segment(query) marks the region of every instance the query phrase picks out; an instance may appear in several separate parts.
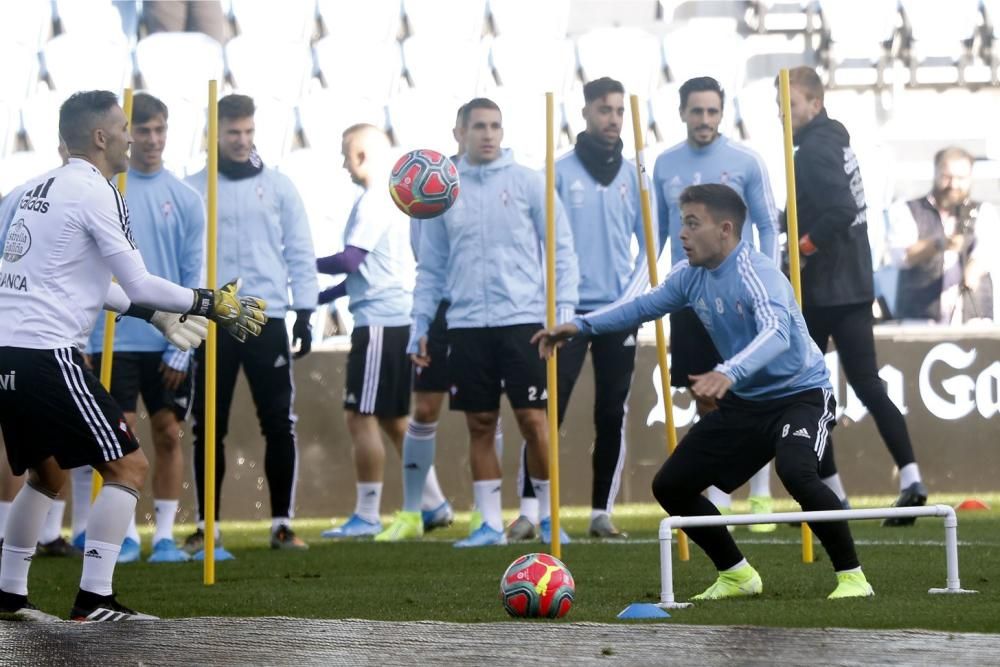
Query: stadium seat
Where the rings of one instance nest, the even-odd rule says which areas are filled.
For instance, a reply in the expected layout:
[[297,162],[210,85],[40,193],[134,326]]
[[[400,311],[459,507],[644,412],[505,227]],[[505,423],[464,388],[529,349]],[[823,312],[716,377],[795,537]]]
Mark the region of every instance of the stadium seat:
[[225,47],[225,57],[233,86],[256,98],[263,97],[280,100],[293,104],[308,91],[314,68],[312,52],[308,45],[301,41],[279,41],[258,36],[241,35],[230,40]]
[[314,49],[315,59],[326,87],[341,93],[348,92],[353,97],[381,100],[387,99],[400,89],[403,66],[399,44],[395,41],[375,42],[365,44],[340,39],[332,35],[315,42]]
[[0,63],[4,63],[0,70],[0,100],[6,101],[12,104],[18,104],[35,92],[39,82],[39,59],[37,51],[32,47],[12,42],[10,43],[0,42]]
[[58,21],[63,33],[93,39],[128,43],[128,39],[122,30],[122,16],[114,7],[111,0],[55,0],[54,5],[55,17]]
[[[239,35],[249,35],[279,41],[299,41],[307,44],[312,37],[316,28],[316,0],[282,0],[282,2],[262,2],[258,0],[231,0],[231,12],[236,22]],[[364,3],[349,3],[354,7]]]
[[531,39],[554,40],[565,38],[569,24],[570,0],[546,0],[542,3],[535,0],[489,0],[489,12],[494,32],[509,39]]
[[[546,149],[546,107],[544,94],[537,92],[525,92],[516,89],[510,90],[500,88],[491,93],[491,98],[501,107],[504,131],[503,147],[512,149],[516,160],[523,165],[536,169],[543,169],[545,165]],[[563,115],[558,103],[555,109],[553,127],[556,148],[567,143],[563,129]]]
[[965,79],[965,67],[972,61],[971,47],[981,22],[978,0],[950,0],[947,11],[942,11],[941,4],[919,0],[900,0],[906,32],[903,48],[903,58],[909,67],[911,84],[932,83],[963,83]]
[[32,178],[57,167],[61,164],[61,159],[57,152],[45,153],[34,151],[19,151],[0,159],[0,193],[8,193]]
[[123,41],[112,41],[92,38],[86,34],[66,33],[48,41],[43,48],[42,57],[46,73],[54,89],[67,95],[80,90],[103,89],[118,93],[132,85],[132,62],[127,44]]
[[609,76],[622,82],[628,94],[635,94],[647,101],[663,79],[663,63],[659,40],[653,35],[639,28],[596,28],[577,37],[577,58],[585,82],[605,76]]
[[454,154],[456,146],[452,133],[458,108],[468,101],[468,97],[451,96],[421,89],[407,89],[389,101],[388,114],[391,130],[396,143],[400,148],[400,153],[417,148],[431,148],[447,155]]
[[318,0],[317,5],[318,13],[325,29],[325,36],[333,36],[355,44],[380,43],[397,40],[402,27],[402,9],[400,0],[366,0],[362,2],[345,2],[341,0]]
[[328,156],[328,160],[336,163],[341,150],[342,134],[345,129],[357,123],[368,123],[381,128],[386,127],[386,113],[384,101],[364,98],[352,99],[350,104],[345,104],[342,91],[332,89],[324,89],[313,93],[301,99],[298,106],[299,118],[307,146]]
[[695,76],[711,76],[719,81],[725,91],[736,91],[742,87],[746,55],[743,38],[739,33],[736,21],[729,19],[700,19],[681,23],[663,36],[662,43],[663,57],[674,83],[679,84]]
[[[182,98],[202,104],[207,100],[207,82],[213,79],[218,81],[221,88],[225,70],[222,47],[218,42],[204,34],[195,32],[161,32],[148,36],[138,42],[135,53],[137,65],[145,88],[155,95],[175,99]],[[178,72],[183,72],[185,76],[177,76]]]
[[255,99],[255,145],[259,154],[266,164],[274,164],[280,161],[284,155],[292,150],[295,138],[296,124],[295,108],[292,104],[282,101],[270,99]]
[[[833,85],[882,85],[884,81],[884,71],[894,56],[901,19],[898,9],[897,0],[825,0],[820,3],[825,47],[823,54],[823,61]],[[866,20],[857,20],[861,14]]]
[[815,8],[813,0],[752,0],[750,4],[753,12],[753,23],[759,33],[808,33],[813,29]]
[[[514,88],[528,92],[552,92],[560,95],[576,81],[576,60],[574,47],[572,41],[562,38],[557,39],[513,37],[506,35],[500,35],[491,42],[489,58],[491,66],[500,85],[510,89]],[[531,39],[526,45],[525,39]]]
[[419,35],[425,38],[441,40],[445,42],[455,41],[478,40],[483,34],[486,0],[403,0],[403,10],[410,35]]
[[[0,48],[9,47],[16,44],[27,48],[33,53],[39,52],[43,43],[51,36],[52,28],[52,5],[51,0],[21,0],[17,2],[0,2]],[[5,63],[5,70],[7,61],[3,58],[0,62]]]
[[160,98],[168,106],[168,134],[162,158],[167,169],[178,174],[186,174],[193,158],[204,153],[206,137],[207,111],[207,94],[205,99],[193,101],[182,98]]
[[[0,158],[14,151],[16,143],[17,134],[20,128],[19,115],[16,108],[0,100]],[[0,192],[1,197],[4,192]]]
[[406,39],[402,44],[403,60],[405,69],[413,86],[420,89],[467,98],[473,97],[487,88],[492,79],[488,67],[488,47],[478,40],[442,40],[436,37],[424,37],[419,35]]

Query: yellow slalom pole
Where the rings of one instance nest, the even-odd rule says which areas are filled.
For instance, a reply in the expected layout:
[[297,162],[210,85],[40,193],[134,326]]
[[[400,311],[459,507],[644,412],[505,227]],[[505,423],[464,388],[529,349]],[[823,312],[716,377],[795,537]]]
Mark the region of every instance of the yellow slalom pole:
[[[781,113],[783,125],[787,199],[786,209],[787,233],[789,256],[789,273],[795,297],[800,309],[802,306],[802,301],[799,248],[798,244],[797,201],[793,152],[793,137],[790,113],[790,94],[789,69],[781,69],[779,78]],[[802,560],[805,564],[814,562],[812,532],[806,523],[801,523],[802,541]]]
[[[104,325],[101,363],[99,378],[103,387],[110,392],[112,375],[113,354],[116,320],[116,314],[106,310]],[[133,98],[133,92],[132,88],[125,88],[123,96],[123,111],[128,123],[131,124],[131,117]],[[92,476],[91,503],[95,500],[102,487],[103,481],[101,475],[95,470]],[[122,196],[126,195],[127,171],[118,174],[117,187]]]
[[[204,514],[205,518],[203,583],[207,586],[215,585],[215,533],[216,417],[216,392],[217,342],[218,330],[215,322],[209,320],[205,352],[205,370],[204,485]],[[207,288],[215,290],[217,283],[217,193],[218,171],[218,90],[217,80],[210,80],[208,90],[207,191],[207,234],[206,247],[207,269]]]
[[[546,97],[546,266],[547,301],[546,306],[546,325],[550,330],[556,326],[556,297],[557,287],[555,265],[556,231],[555,224],[555,214],[554,117],[554,94],[547,91]],[[558,419],[557,352],[553,351],[552,355],[547,361],[547,413],[549,433],[549,463],[551,526],[551,537],[550,552],[556,558],[561,558],[561,539],[559,495],[559,442]]]
[[[644,141],[641,130],[639,103],[637,95],[631,95],[630,99],[639,190],[641,210],[643,221],[646,256],[650,285],[655,288],[658,284],[658,279],[655,237],[653,231],[649,194],[646,184],[646,173],[642,155],[644,148]],[[666,341],[661,318],[655,321],[655,329],[658,361],[664,406],[666,435],[668,446],[668,456],[672,454],[677,445],[676,427],[674,423],[670,374],[666,356]],[[690,558],[689,547],[686,536],[683,531],[679,531],[677,540],[679,560],[686,561]]]

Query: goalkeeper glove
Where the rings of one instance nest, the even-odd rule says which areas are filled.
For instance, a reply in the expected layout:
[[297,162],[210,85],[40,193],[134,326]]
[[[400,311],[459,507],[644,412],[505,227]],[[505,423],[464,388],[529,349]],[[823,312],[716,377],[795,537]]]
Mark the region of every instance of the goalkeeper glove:
[[200,316],[188,316],[161,311],[157,311],[133,304],[122,315],[142,319],[150,323],[159,330],[170,343],[181,351],[187,351],[200,345],[207,335],[207,319]]
[[295,359],[301,358],[308,354],[311,350],[312,336],[311,332],[310,317],[313,311],[307,310],[296,310],[297,317],[292,329],[293,338],[292,341],[293,347],[297,341],[300,343],[299,351],[294,354]]
[[268,319],[264,312],[267,303],[261,298],[238,295],[241,284],[241,279],[234,279],[219,289],[214,290],[202,288],[195,289],[195,300],[189,314],[203,316],[215,322],[240,342],[244,342],[248,334],[258,336]]

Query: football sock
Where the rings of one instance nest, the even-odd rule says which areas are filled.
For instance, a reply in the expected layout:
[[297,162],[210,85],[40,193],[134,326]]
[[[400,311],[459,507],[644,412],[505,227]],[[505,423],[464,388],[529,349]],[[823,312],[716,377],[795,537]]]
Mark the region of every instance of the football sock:
[[6,526],[6,532],[0,562],[0,590],[18,595],[27,595],[27,579],[32,557],[47,513],[53,502],[53,497],[27,483],[20,490],[12,503]]
[[423,490],[420,509],[427,510],[435,510],[447,501],[440,486],[436,472],[436,468],[432,465],[428,470],[426,479]]
[[377,523],[380,519],[380,502],[383,484],[382,482],[373,482],[369,483],[357,483],[357,500],[354,514],[371,523]]
[[281,526],[291,529],[291,522],[289,517],[272,517],[272,521],[271,532],[273,533],[277,531]]
[[771,491],[770,485],[771,475],[771,464],[767,463],[760,470],[751,477],[750,482],[750,495],[758,497],[771,497]]
[[[214,527],[213,533],[216,540],[220,537],[220,530],[219,523],[220,522],[216,521]],[[206,524],[205,520],[199,520],[197,523],[197,528],[204,533],[206,529]]]
[[538,506],[538,520],[540,521],[549,518],[551,514],[550,491],[550,483],[548,479],[542,480],[536,479],[532,477],[530,479],[535,495]]
[[707,490],[707,499],[720,510],[731,508],[732,503],[732,499],[731,495],[714,486],[710,486]]
[[483,523],[498,532],[502,532],[503,528],[501,493],[501,479],[483,480],[473,482],[473,490],[476,506],[482,514]]
[[415,512],[420,510],[424,493],[428,484],[429,472],[433,466],[436,444],[436,422],[424,424],[411,420],[408,424],[402,447],[403,485],[403,503],[402,507],[403,511]]
[[503,461],[503,455],[504,445],[502,420],[498,418],[495,433],[495,439],[494,446],[498,461]]
[[173,539],[173,532],[175,519],[179,504],[179,500],[154,499],[155,529],[153,540],[154,545],[162,539]]
[[59,538],[66,505],[65,500],[54,500],[46,516],[42,530],[39,536],[39,542],[43,544],[49,543]]
[[5,532],[5,525],[12,503],[9,501],[0,501],[0,539],[3,539]]
[[591,521],[592,521],[602,516],[610,516],[610,513],[606,510],[593,508],[591,511]]
[[730,571],[734,571],[749,565],[748,561],[744,558],[736,564],[729,568],[722,570],[728,572]]
[[112,595],[112,580],[117,559],[130,522],[134,521],[135,509],[138,498],[137,492],[118,484],[105,484],[94,503],[92,514],[89,520],[84,551],[83,568],[80,585],[80,589],[100,595]]
[[533,524],[537,525],[539,522],[539,502],[537,498],[523,497],[520,500],[520,507],[519,514],[526,517]]
[[901,491],[913,484],[922,481],[919,469],[917,463],[911,463],[903,466],[899,471],[899,485]]
[[93,467],[87,466],[81,466],[71,470],[70,474],[72,483],[71,496],[72,500],[71,515],[71,531],[73,538],[86,531],[88,517],[91,507]]
[[844,501],[847,497],[846,491],[842,483],[839,473],[835,473],[835,474],[825,478],[822,478],[822,482],[836,494],[839,500]]

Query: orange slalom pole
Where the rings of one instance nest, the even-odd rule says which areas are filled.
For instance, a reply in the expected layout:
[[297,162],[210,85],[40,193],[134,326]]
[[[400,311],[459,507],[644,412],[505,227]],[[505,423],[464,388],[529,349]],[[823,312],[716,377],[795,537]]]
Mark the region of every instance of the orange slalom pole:
[[[117,315],[110,311],[106,311],[104,321],[101,367],[99,373],[99,378],[103,387],[110,392],[112,375],[113,353],[116,321]],[[131,124],[133,96],[132,88],[125,88],[123,96],[123,111],[128,123]],[[102,487],[103,483],[101,475],[95,470],[92,475],[91,502],[95,500]],[[117,175],[117,188],[124,198],[126,193],[127,179],[127,170]]]
[[[555,265],[556,232],[555,223],[555,188],[554,143],[554,94],[549,91],[546,95],[546,195],[545,199],[546,215],[546,282],[547,286],[546,315],[546,325],[550,330],[556,326],[556,297],[557,287]],[[547,417],[548,421],[550,497],[551,517],[551,537],[550,552],[556,558],[561,559],[561,539],[559,495],[559,441],[558,416],[557,350],[547,361]]]
[[[655,238],[653,232],[649,194],[646,184],[646,172],[642,155],[644,144],[641,128],[638,96],[630,95],[635,151],[635,159],[638,177],[640,201],[643,223],[647,266],[649,275],[650,285],[655,288],[658,284]],[[669,367],[667,361],[667,348],[662,319],[656,319],[655,326],[657,352],[665,414],[665,426],[669,457],[678,445],[674,420]],[[678,558],[686,562],[690,557],[689,547],[686,536],[683,531],[678,531]]]
[[[216,429],[216,380],[218,327],[215,322],[209,320],[205,354],[205,422],[204,513],[205,519],[203,583],[207,586],[215,585],[215,523]],[[208,86],[207,194],[206,237],[207,287],[214,290],[217,284],[217,194],[218,172],[218,82],[210,79]]]
[[[796,181],[795,183],[793,136],[790,113],[790,86],[788,69],[781,69],[779,76],[779,90],[783,127],[784,153],[787,199],[786,207],[787,233],[789,256],[789,273],[796,300],[801,310],[802,302],[800,260],[798,238]],[[807,523],[801,523],[802,545],[802,560],[805,564],[814,562],[812,533]]]

